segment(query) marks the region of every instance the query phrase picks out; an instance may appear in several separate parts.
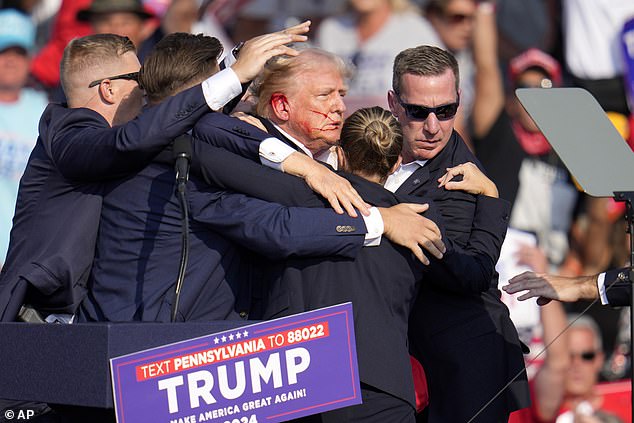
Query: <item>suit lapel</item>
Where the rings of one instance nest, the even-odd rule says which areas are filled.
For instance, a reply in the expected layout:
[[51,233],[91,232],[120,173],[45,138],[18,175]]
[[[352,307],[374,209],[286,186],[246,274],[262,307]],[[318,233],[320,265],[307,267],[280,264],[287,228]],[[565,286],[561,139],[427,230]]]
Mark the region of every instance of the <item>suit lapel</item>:
[[418,168],[396,191],[395,194],[400,195],[410,195],[414,193],[420,189],[429,179],[430,175],[429,170],[426,165]]
[[290,140],[276,128],[274,124],[269,120],[263,117],[257,116],[257,117],[262,123],[265,127],[270,135],[282,141],[294,149],[304,154],[305,154],[297,145]]
[[[419,195],[425,194],[421,190],[427,191],[435,187],[436,185],[431,186],[430,175],[443,175],[445,167],[451,165],[451,159],[457,146],[457,134],[454,130],[450,139],[444,149],[435,157],[427,161],[426,165],[419,168],[397,189],[396,194],[403,195],[410,195],[414,194]],[[443,172],[439,172],[441,168]]]

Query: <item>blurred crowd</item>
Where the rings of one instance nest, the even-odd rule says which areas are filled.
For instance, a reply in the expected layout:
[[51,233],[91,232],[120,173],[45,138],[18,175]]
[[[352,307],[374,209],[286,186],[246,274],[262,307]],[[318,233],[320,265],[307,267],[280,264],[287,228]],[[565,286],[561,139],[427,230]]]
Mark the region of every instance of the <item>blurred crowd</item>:
[[[240,42],[260,34],[275,31],[305,19],[312,20],[310,42],[340,56],[355,66],[345,101],[348,115],[362,106],[388,106],[386,93],[392,86],[392,60],[403,49],[425,44],[443,47],[455,54],[460,66],[460,107],[456,127],[499,188],[500,196],[513,204],[510,222],[512,233],[507,239],[500,265],[509,277],[525,269],[569,275],[592,274],[627,264],[629,249],[625,231],[624,206],[610,199],[586,197],[514,95],[515,88],[583,87],[595,97],[623,138],[634,147],[633,91],[634,69],[628,68],[627,43],[623,34],[625,23],[634,19],[633,0],[501,0],[489,1],[467,0],[145,0],[15,0],[1,2],[0,19],[0,265],[6,253],[19,180],[37,138],[39,117],[49,101],[65,101],[59,80],[59,64],[64,47],[72,38],[93,33],[114,33],[128,36],[137,46],[140,61],[165,34],[176,32],[204,33],[220,39],[226,53]],[[602,379],[614,380],[629,376],[629,330],[624,310],[591,308],[604,338],[601,345],[572,362],[600,364],[595,372]],[[511,297],[504,297],[525,343],[537,345],[544,342],[547,323],[535,302],[521,307]],[[576,304],[565,311],[579,311],[584,305]]]

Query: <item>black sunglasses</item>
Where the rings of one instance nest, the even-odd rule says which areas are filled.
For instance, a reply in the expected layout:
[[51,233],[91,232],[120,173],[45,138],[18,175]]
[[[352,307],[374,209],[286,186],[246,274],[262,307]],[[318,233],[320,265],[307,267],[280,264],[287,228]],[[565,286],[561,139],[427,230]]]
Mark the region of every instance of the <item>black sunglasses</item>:
[[456,114],[459,106],[459,95],[456,102],[436,107],[428,107],[419,105],[404,103],[398,94],[395,95],[399,103],[404,109],[407,115],[410,119],[423,120],[427,119],[430,113],[434,113],[439,121],[451,120]]
[[577,356],[581,358],[581,360],[589,362],[594,360],[597,354],[595,351],[585,351],[578,354],[575,354],[571,353],[571,359],[573,359]]
[[137,82],[138,85],[139,81],[139,72],[137,71],[138,72],[134,72],[123,74],[118,75],[97,80],[94,81],[89,84],[88,87],[91,88],[100,84],[105,80],[114,80],[118,79],[131,80]]

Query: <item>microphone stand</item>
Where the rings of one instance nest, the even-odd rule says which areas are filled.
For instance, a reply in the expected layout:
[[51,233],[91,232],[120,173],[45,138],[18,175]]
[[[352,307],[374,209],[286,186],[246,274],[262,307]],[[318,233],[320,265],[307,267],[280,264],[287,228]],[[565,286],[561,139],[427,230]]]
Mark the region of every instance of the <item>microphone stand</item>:
[[178,312],[179,302],[187,265],[189,252],[189,218],[186,191],[186,186],[189,174],[189,166],[191,158],[191,146],[188,134],[178,137],[174,142],[174,150],[176,179],[176,194],[179,200],[181,212],[181,253],[179,265],[179,269],[175,289],[175,296],[171,310],[171,322],[175,322]]
[[[627,224],[627,229],[626,231],[629,235],[630,258],[629,259],[630,268],[629,273],[629,279],[630,283],[634,283],[634,192],[630,191],[622,192],[614,192],[614,200],[620,202],[625,202],[626,208],[625,216]],[[631,308],[634,307],[634,286],[631,291],[630,307],[630,343],[629,347],[630,363],[630,373],[631,383],[634,384],[634,364],[633,348],[634,346],[634,313]],[[634,409],[634,386],[631,390],[631,410]]]

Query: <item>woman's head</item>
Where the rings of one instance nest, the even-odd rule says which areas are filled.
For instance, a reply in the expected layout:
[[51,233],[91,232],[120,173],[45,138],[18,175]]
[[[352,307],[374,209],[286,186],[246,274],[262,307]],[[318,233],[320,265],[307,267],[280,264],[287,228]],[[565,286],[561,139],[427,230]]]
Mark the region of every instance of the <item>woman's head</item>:
[[390,112],[379,107],[372,107],[359,109],[346,119],[344,123],[340,140],[340,145],[344,158],[342,166],[346,171],[383,183],[389,175],[399,163],[403,140],[401,129],[397,120]]

